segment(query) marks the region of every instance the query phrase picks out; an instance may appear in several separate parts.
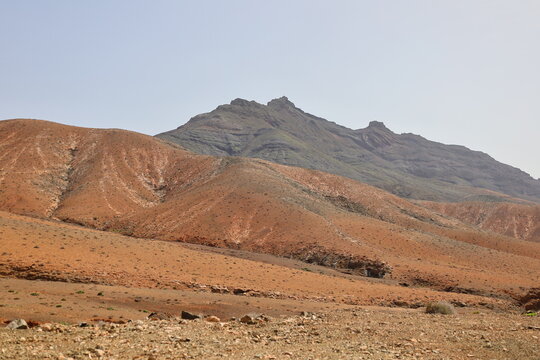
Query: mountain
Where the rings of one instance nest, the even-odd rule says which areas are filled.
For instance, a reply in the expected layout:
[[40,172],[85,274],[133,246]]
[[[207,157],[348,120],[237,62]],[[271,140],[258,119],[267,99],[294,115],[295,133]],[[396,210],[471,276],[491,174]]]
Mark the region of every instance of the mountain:
[[[122,130],[102,130],[72,127],[45,121],[20,119],[0,122],[0,210],[18,214],[66,222],[134,237],[232,248],[287,257],[333,268],[349,273],[384,278],[392,281],[450,291],[504,295],[510,292],[517,293],[538,283],[540,271],[540,244],[487,232],[369,185],[347,178],[318,171],[281,165],[258,159],[197,155],[153,137]],[[130,261],[128,252],[124,261]]]
[[500,163],[485,153],[474,151],[462,146],[440,144],[413,134],[397,134],[388,129],[382,122],[372,121],[367,128],[353,130],[302,111],[286,98],[282,97],[271,101],[266,105],[240,99],[233,100],[229,105],[221,105],[211,112],[195,116],[177,129],[157,135],[157,137],[177,144],[196,153],[219,156],[240,156],[264,159],[282,164],[324,171],[358,180],[378,187],[405,198],[439,201],[503,200],[510,197],[540,202],[540,182],[519,169]]

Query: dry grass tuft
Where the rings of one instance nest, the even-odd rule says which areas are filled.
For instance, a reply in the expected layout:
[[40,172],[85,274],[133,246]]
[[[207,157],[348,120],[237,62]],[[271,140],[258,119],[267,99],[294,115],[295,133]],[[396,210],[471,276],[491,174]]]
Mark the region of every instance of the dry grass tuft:
[[431,314],[439,314],[450,315],[455,314],[455,310],[453,306],[449,303],[444,301],[439,301],[437,302],[431,302],[426,305],[426,308],[425,312]]

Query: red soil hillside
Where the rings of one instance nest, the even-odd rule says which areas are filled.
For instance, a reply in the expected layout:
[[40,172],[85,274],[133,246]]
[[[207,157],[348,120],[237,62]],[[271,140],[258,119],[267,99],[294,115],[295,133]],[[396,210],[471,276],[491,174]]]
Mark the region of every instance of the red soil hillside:
[[33,120],[0,121],[0,209],[26,215],[53,218],[142,238],[153,238],[235,248],[290,257],[375,277],[382,276],[399,281],[454,291],[505,294],[534,286],[540,279],[540,244],[485,232],[370,186],[345,178],[316,171],[277,165],[262,160],[238,158],[219,158],[195,155],[151,137],[127,131],[86,129]]
[[[387,305],[394,301],[403,300],[410,304],[421,304],[428,299],[445,299],[473,304],[486,301],[486,298],[463,294],[449,294],[426,289],[407,288],[361,277],[330,276],[317,273],[317,267],[311,266],[311,272],[291,268],[286,259],[277,263],[270,263],[275,257],[268,256],[270,261],[253,261],[191,248],[184,244],[146,239],[136,239],[117,234],[89,229],[67,224],[20,216],[0,211],[0,235],[5,251],[1,254],[0,277],[48,280],[75,283],[84,283],[145,288],[192,290],[208,293],[214,288],[214,292],[233,294],[234,289],[245,290],[246,294],[279,299],[304,299],[329,302],[360,304]],[[504,307],[506,302],[499,302]]]
[[442,214],[456,218],[466,223],[478,226],[482,229],[525,240],[540,242],[540,205],[530,205],[510,203],[490,202],[439,203],[429,202],[422,202],[422,204]]

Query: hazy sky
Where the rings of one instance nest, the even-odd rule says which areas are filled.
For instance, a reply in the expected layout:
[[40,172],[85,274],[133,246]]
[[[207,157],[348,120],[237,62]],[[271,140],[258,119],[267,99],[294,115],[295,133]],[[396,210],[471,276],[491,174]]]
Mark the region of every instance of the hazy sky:
[[433,140],[462,145],[486,152],[501,161],[518,167],[538,178],[540,172],[540,1],[494,0],[358,1],[293,1],[223,1],[147,1],[0,0],[0,118],[29,117],[88,127],[116,127],[152,134],[176,128],[193,116],[239,97],[262,102],[284,95],[305,111],[352,128],[363,128],[372,120],[382,121],[395,132],[412,132]]

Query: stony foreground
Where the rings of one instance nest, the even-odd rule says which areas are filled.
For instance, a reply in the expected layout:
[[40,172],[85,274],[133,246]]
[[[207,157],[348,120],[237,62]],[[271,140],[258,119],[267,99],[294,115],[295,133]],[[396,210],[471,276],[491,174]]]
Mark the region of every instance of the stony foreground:
[[0,358],[7,359],[197,359],[393,359],[540,359],[540,317],[514,313],[500,313],[483,309],[461,309],[457,315],[435,315],[425,314],[422,309],[376,308],[370,307],[278,318],[260,319],[254,324],[246,324],[234,319],[223,322],[212,322],[201,319],[190,321],[177,318],[164,320],[138,320],[124,324],[100,323],[83,327],[63,324],[44,324],[25,330],[10,330],[3,327],[0,331]]

